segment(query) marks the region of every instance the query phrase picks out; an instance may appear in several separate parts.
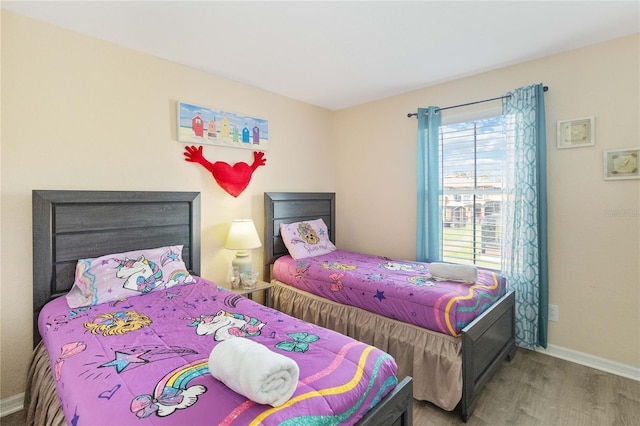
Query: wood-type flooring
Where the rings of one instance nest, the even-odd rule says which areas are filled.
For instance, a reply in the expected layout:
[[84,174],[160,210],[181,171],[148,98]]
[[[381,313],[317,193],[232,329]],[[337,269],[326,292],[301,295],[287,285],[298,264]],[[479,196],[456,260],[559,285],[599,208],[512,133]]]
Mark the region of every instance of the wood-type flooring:
[[[640,426],[640,382],[553,357],[542,353],[519,348],[515,357],[511,362],[506,362],[501,369],[487,384],[481,393],[473,413],[466,426],[488,425],[521,425],[558,426],[591,425],[595,426],[620,425]],[[431,404],[414,400],[414,425],[464,425],[458,413],[444,411]]]

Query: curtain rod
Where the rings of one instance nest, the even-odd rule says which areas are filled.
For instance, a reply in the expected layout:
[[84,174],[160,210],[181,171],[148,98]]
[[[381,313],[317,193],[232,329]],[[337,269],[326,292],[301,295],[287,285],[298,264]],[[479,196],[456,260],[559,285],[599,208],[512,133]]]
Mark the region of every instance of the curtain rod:
[[[482,100],[468,103],[445,107],[441,108],[437,108],[436,107],[435,112],[466,106],[482,103],[491,101],[496,100],[503,99],[511,97],[511,95],[504,95],[506,96],[497,97],[489,99]],[[407,116],[409,118],[413,116],[417,116],[417,113],[408,113]],[[543,91],[546,92],[549,90],[548,86],[543,86]]]

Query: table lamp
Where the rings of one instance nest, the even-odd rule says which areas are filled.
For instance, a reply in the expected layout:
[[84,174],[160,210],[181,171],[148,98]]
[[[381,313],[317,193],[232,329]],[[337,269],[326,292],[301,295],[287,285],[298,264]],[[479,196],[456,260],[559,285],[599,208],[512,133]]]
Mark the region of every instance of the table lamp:
[[252,219],[238,219],[232,221],[225,245],[225,249],[237,250],[236,255],[232,262],[232,267],[237,267],[240,273],[252,271],[252,262],[249,249],[261,247],[261,242]]

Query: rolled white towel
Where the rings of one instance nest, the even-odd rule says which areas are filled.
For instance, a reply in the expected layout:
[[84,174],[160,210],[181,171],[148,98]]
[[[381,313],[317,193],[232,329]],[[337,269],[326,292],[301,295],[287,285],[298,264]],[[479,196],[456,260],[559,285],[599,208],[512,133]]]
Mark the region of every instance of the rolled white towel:
[[436,280],[449,281],[453,281],[471,284],[476,282],[478,279],[478,272],[476,266],[470,265],[454,264],[433,262],[429,266],[429,272]]
[[299,368],[296,362],[292,359],[272,351],[265,346],[246,338],[236,337],[219,342],[213,349],[209,357],[208,366],[212,375],[233,390],[260,404],[268,404],[274,407],[281,405],[290,399],[297,387],[299,375]]

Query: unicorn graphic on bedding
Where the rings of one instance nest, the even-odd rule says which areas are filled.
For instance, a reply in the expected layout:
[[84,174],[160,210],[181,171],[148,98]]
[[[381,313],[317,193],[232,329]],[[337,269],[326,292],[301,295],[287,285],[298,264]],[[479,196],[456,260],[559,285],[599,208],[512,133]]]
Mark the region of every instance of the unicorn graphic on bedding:
[[140,292],[144,294],[151,291],[163,283],[162,271],[157,264],[145,258],[142,254],[136,261],[128,258],[122,259],[113,258],[113,260],[118,263],[116,275],[117,278],[125,279],[123,287],[127,289]]
[[170,288],[179,283],[191,283],[195,281],[193,277],[184,269],[178,269],[170,273],[167,281],[164,280],[162,269],[154,262],[141,255],[135,260],[127,258],[123,259],[112,258],[117,264],[116,278],[125,279],[123,287],[127,289],[140,292],[145,294],[164,284],[164,288]]
[[214,315],[202,315],[198,318],[185,318],[194,321],[188,326],[196,328],[196,334],[200,336],[213,335],[215,341],[220,341],[228,339],[232,337],[254,337],[260,335],[265,323],[256,318],[239,313],[232,313],[224,310],[220,310]]
[[425,269],[424,265],[405,263],[389,261],[378,266],[382,268],[393,271],[397,271],[416,272]]
[[138,418],[146,418],[155,413],[159,417],[165,417],[170,415],[176,411],[190,407],[197,402],[198,396],[206,392],[207,388],[202,385],[189,386],[190,382],[196,378],[208,374],[209,372],[207,359],[195,361],[187,365],[178,368],[168,373],[159,381],[154,390],[154,394],[147,394],[139,395],[132,400],[130,408],[132,413],[135,413]]

